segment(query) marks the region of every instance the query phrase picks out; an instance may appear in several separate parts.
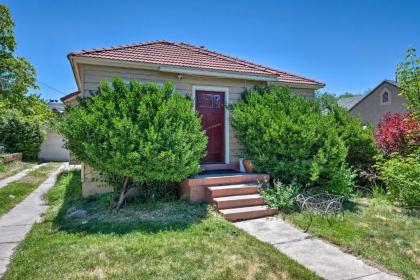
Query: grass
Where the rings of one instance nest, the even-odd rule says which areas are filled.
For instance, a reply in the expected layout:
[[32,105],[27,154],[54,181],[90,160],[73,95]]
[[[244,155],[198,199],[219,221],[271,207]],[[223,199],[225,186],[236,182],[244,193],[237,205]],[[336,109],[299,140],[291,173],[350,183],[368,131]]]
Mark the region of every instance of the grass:
[[[395,207],[382,197],[377,197],[373,198],[361,198],[355,199],[345,205],[345,212],[344,219],[340,218],[329,220],[325,217],[315,216],[309,231],[313,234],[324,238],[352,253],[363,257],[404,276],[408,279],[420,279],[420,210],[409,210]],[[303,213],[294,213],[290,214],[284,214],[288,220],[304,229],[308,223],[308,215]]]
[[35,165],[35,163],[18,161],[13,161],[13,162],[6,164],[0,163],[0,180],[11,176],[16,174],[21,171],[25,169],[27,169]]
[[28,195],[40,185],[51,173],[57,169],[60,164],[58,163],[50,163],[46,165],[41,167],[35,171],[32,171],[22,178],[16,181],[11,183],[4,187],[0,189],[0,215],[7,213],[11,209],[20,202]]
[[[319,279],[316,275],[282,254],[269,244],[262,243],[231,224],[222,218],[206,205],[189,204],[181,201],[143,204],[137,202],[129,203],[125,208],[118,212],[109,208],[107,200],[102,196],[92,199],[81,199],[80,172],[74,171],[60,175],[56,185],[45,196],[50,206],[43,222],[35,225],[24,241],[20,244],[3,279],[118,279]],[[66,213],[75,209],[83,209],[87,211],[86,217],[71,218]]]

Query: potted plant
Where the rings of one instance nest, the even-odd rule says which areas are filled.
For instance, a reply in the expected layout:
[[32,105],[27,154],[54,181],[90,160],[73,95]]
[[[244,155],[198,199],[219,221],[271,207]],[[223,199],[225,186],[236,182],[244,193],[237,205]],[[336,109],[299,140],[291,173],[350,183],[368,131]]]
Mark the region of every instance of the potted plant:
[[242,162],[243,165],[246,172],[249,173],[254,173],[254,166],[251,160],[247,159],[243,159]]

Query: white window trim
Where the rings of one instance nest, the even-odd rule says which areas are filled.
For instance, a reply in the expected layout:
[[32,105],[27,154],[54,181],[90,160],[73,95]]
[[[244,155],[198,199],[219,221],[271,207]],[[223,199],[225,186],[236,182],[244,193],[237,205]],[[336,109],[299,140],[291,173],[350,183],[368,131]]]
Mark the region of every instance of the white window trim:
[[228,107],[229,101],[229,88],[225,87],[210,86],[198,85],[193,85],[192,88],[192,92],[193,108],[195,111],[195,98],[196,94],[195,92],[200,90],[205,91],[224,92],[225,96],[225,107],[224,122],[225,150],[225,163],[228,164],[230,163],[230,152],[229,129],[230,125],[229,120],[229,111]]
[[[391,104],[391,95],[392,97],[391,91],[386,88],[382,90],[380,96],[380,105],[387,105]],[[388,102],[383,102],[383,95],[386,91],[388,94]]]

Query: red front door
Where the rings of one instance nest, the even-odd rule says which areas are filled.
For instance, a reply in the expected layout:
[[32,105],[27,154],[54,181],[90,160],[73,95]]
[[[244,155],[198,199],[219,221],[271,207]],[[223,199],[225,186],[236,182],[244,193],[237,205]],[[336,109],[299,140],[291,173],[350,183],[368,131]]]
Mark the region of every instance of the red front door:
[[206,163],[222,163],[225,159],[225,145],[224,140],[225,136],[224,129],[225,125],[224,120],[225,113],[224,106],[224,92],[196,91],[196,109],[201,117],[203,129],[205,130],[208,138],[207,151],[207,155],[201,160]]

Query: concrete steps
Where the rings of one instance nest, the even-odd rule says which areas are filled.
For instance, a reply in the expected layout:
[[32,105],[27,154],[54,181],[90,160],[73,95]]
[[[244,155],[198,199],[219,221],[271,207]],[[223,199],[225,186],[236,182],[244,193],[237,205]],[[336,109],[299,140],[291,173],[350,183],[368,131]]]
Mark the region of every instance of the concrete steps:
[[255,206],[264,205],[265,203],[263,198],[258,194],[251,194],[247,195],[229,196],[223,197],[213,198],[214,203],[218,209],[222,209],[233,208],[249,206]]
[[259,185],[258,185],[254,183],[251,183],[247,184],[240,184],[234,185],[207,187],[208,195],[214,198],[228,196],[241,195],[254,194],[258,193]]
[[263,198],[259,193],[259,183],[268,180],[269,176],[265,174],[239,174],[232,175],[218,176],[210,176],[206,178],[198,178],[206,187],[206,201],[214,205],[218,210],[227,220],[232,221],[245,220],[259,218],[274,215],[278,213],[277,209],[268,207]]
[[208,186],[229,185],[251,183],[264,182],[269,180],[269,175],[263,174],[236,173],[238,174],[232,174],[222,175],[224,174],[216,175],[198,175],[192,178],[190,178],[182,182],[181,184],[187,185],[191,187],[198,186]]

